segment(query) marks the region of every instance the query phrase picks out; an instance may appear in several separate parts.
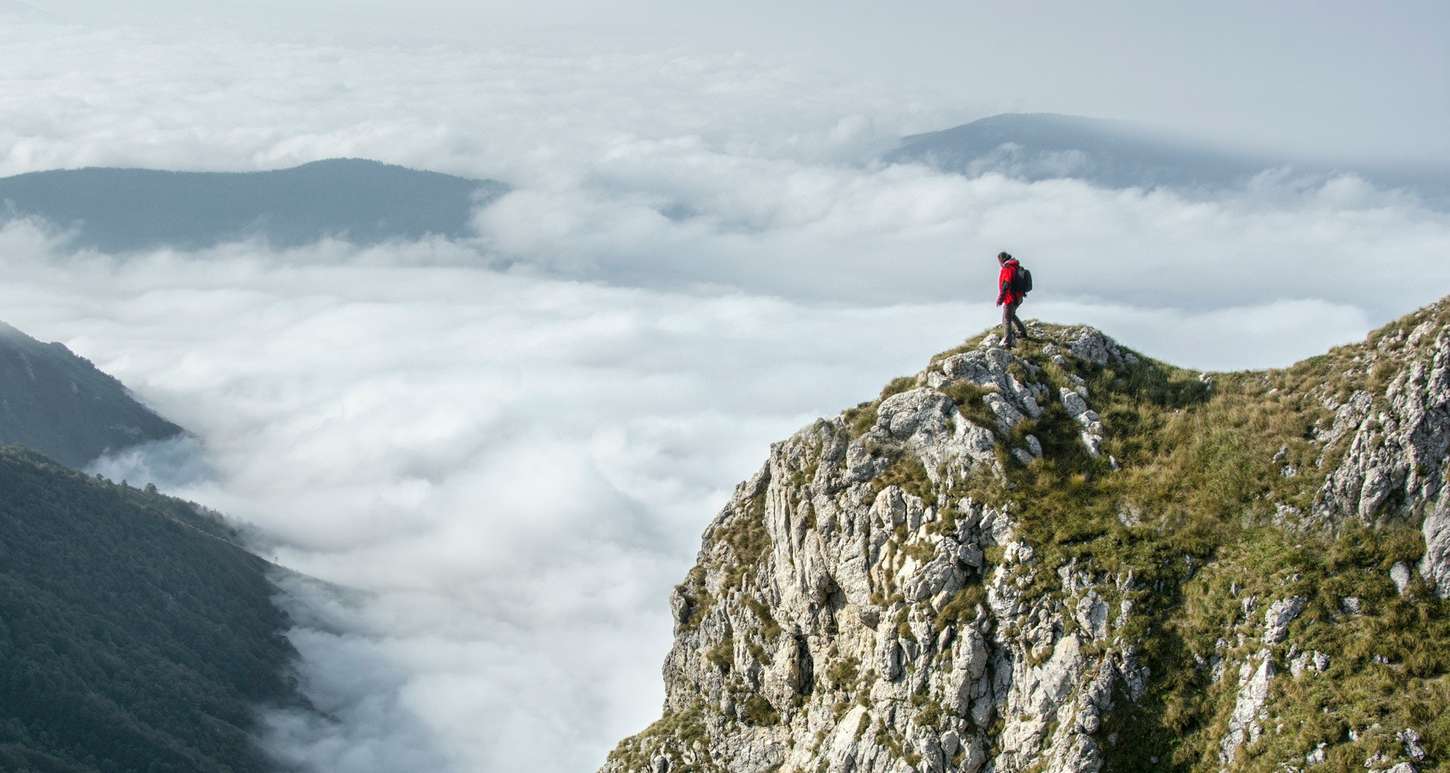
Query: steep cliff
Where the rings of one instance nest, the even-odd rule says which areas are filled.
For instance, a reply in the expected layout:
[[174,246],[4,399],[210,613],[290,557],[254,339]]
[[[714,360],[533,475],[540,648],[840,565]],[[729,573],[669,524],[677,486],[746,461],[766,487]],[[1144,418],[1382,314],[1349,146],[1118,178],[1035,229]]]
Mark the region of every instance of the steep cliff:
[[1136,355],[1092,328],[1031,325],[1035,341],[1009,352],[990,334],[935,357],[921,373],[891,382],[878,399],[814,424],[772,447],[767,464],[742,485],[707,529],[698,562],[671,597],[676,639],[664,668],[667,695],[662,719],[612,752],[605,771],[982,771],[1433,769],[1450,753],[1450,468],[1450,302],[1443,301],[1377,331],[1367,340],[1277,371],[1202,375]]

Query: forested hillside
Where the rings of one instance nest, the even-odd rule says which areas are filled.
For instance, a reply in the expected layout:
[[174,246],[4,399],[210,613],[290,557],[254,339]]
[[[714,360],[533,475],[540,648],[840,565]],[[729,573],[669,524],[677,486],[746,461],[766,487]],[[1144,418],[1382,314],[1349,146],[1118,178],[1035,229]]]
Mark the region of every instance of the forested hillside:
[[289,701],[293,688],[288,669],[293,650],[283,634],[288,620],[273,604],[268,563],[233,544],[234,533],[224,522],[189,503],[82,475],[22,448],[0,447],[0,770],[75,773],[258,771],[271,767],[252,739],[258,706]]

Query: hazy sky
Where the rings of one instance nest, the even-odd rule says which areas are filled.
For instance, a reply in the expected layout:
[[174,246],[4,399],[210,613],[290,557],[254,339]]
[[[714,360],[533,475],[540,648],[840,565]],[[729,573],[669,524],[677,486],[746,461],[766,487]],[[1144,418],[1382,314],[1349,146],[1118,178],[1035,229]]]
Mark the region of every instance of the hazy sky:
[[1223,369],[1280,365],[1347,341],[1450,291],[1450,214],[1353,176],[1305,179],[1275,172],[1207,198],[1169,190],[1106,190],[1076,179],[1025,182],[872,162],[903,133],[939,128],[1004,107],[1150,119],[1229,135],[1375,155],[1445,152],[1444,12],[1434,5],[1272,4],[1255,20],[1198,17],[1158,2],[1112,12],[1042,5],[966,10],[947,5],[717,3],[705,10],[672,3],[560,4],[288,2],[227,3],[35,1],[81,27],[0,20],[0,174],[90,165],[249,170],[349,155],[508,181],[514,190],[473,217],[473,237],[359,247],[331,240],[286,251],[249,243],[118,256],[71,251],[52,223],[0,223],[0,319],[87,356],[199,437],[195,445],[107,458],[98,469],[136,483],[147,479],[259,527],[283,565],[359,592],[340,598],[300,582],[290,595],[304,691],[333,721],[269,713],[271,748],[311,772],[593,770],[616,741],[658,716],[670,623],[667,594],[693,561],[705,523],[780,438],[818,416],[832,416],[994,321],[995,252],[1008,248],[1028,261],[1039,285],[1023,316],[1100,326],[1129,346],[1185,365]]
[[1349,0],[1264,2],[957,2],[947,0],[895,3],[854,0],[702,2],[551,0],[523,3],[494,0],[258,0],[246,4],[220,0],[32,0],[31,4],[68,20],[189,29],[240,29],[282,38],[407,43],[440,40],[486,45],[504,43],[586,42],[602,50],[638,47],[762,53],[832,70],[842,77],[869,77],[909,89],[930,88],[956,95],[961,119],[1002,111],[1060,112],[1142,120],[1223,139],[1265,143],[1287,151],[1371,157],[1450,160],[1450,4],[1434,0],[1370,3]]

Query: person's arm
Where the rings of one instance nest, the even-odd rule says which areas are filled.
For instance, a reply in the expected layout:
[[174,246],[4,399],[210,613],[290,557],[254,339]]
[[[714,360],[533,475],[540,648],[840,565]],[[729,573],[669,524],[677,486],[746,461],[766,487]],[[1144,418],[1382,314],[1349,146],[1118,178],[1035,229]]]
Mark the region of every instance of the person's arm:
[[1000,306],[1004,304],[1011,286],[1012,272],[1011,267],[1003,267],[999,274],[999,291],[996,302],[996,305]]

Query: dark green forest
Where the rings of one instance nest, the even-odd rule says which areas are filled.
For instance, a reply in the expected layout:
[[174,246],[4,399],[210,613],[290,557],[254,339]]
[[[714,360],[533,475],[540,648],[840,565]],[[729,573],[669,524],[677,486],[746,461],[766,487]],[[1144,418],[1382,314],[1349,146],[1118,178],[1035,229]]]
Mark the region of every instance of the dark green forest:
[[294,652],[284,635],[288,619],[270,600],[276,591],[267,576],[270,565],[230,541],[235,535],[223,521],[186,502],[83,475],[27,450],[0,446],[0,771],[76,772],[261,771],[271,767],[254,742],[257,706],[294,701],[295,687],[288,667]]

